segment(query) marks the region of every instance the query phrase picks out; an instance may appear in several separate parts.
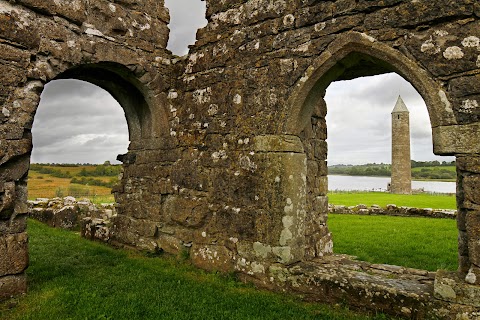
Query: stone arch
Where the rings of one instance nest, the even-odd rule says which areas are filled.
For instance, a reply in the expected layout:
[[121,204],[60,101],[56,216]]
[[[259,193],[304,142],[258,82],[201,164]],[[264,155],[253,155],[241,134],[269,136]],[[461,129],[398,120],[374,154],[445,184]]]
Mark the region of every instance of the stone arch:
[[139,82],[131,71],[126,67],[120,64],[109,62],[101,62],[99,63],[79,65],[68,69],[60,73],[51,80],[66,79],[73,79],[82,80],[98,86],[110,93],[119,103],[124,110],[129,130],[129,137],[131,141],[144,139],[161,134],[161,129],[166,130],[167,126],[158,125],[156,119],[153,119],[152,104],[149,98],[148,90]]
[[[332,239],[327,226],[328,202],[327,195],[328,191],[327,166],[326,120],[327,106],[324,100],[325,91],[331,82],[338,80],[348,80],[364,76],[371,76],[391,72],[395,72],[411,83],[423,98],[427,106],[432,129],[443,126],[451,126],[456,124],[456,120],[446,93],[429,72],[401,52],[364,34],[356,32],[351,32],[339,37],[329,45],[325,51],[313,60],[303,76],[296,84],[284,110],[285,120],[279,131],[285,134],[299,137],[304,147],[306,156],[306,175],[307,187],[305,199],[306,203],[305,236],[306,249],[305,254],[306,259],[324,256],[332,253]],[[437,154],[448,154],[442,146],[435,148]],[[433,130],[433,142],[438,141]]]
[[[428,111],[432,128],[456,124],[456,120],[450,103],[445,92],[427,71],[398,50],[386,45],[363,33],[352,32],[339,37],[329,45],[327,49],[318,57],[314,60],[301,79],[297,82],[293,93],[286,104],[289,109],[285,111],[286,119],[282,132],[298,135],[304,128],[318,104],[323,99],[324,91],[333,80],[348,80],[362,76],[368,76],[391,72],[396,72],[412,84],[414,88],[418,91],[425,101]],[[326,108],[324,103],[319,108]]]

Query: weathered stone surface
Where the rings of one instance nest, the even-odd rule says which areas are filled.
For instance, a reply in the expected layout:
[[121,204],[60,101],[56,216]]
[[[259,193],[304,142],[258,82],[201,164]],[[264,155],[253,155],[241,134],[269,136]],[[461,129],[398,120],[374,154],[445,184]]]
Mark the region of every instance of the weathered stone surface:
[[82,219],[81,224],[81,237],[91,240],[95,240],[107,243],[110,241],[111,231],[110,220],[87,217]]
[[82,24],[86,19],[86,5],[81,1],[69,0],[61,2],[47,2],[35,0],[21,0],[17,2],[22,4],[37,11],[47,12],[50,15],[57,15],[65,17],[69,20],[73,21],[77,24]]
[[11,275],[0,278],[0,300],[5,300],[14,297],[27,293],[27,280],[26,275],[22,274],[20,275]]
[[480,267],[480,211],[469,211],[466,217],[466,230],[468,237],[468,245],[470,261],[478,267]]
[[[477,285],[477,287],[480,283],[480,267],[474,264],[472,264],[470,268],[466,274],[465,278],[465,282],[472,285]],[[472,298],[476,298],[476,297],[473,293]]]
[[467,176],[463,178],[463,188],[465,196],[465,200],[469,202],[471,202],[475,204],[480,204],[480,175],[476,175],[474,176]]
[[303,148],[302,143],[298,137],[292,136],[280,136],[267,135],[263,136],[256,136],[254,139],[254,150],[258,152],[288,152],[303,153]]
[[458,156],[456,159],[456,163],[458,170],[467,171],[473,173],[480,174],[480,156]]
[[177,255],[183,252],[181,251],[183,250],[187,250],[187,248],[183,245],[181,240],[174,236],[166,234],[160,234],[157,238],[156,240],[159,250],[172,254]]
[[13,182],[7,182],[2,185],[1,184],[0,195],[0,219],[3,220],[10,217],[9,216],[13,213],[16,191],[15,193],[15,183]]
[[469,124],[471,125],[453,126],[445,126],[433,128],[434,153],[439,154],[480,154],[480,147],[477,142],[480,138],[480,126],[477,124]]
[[35,25],[31,25],[26,21],[25,17],[32,18],[32,15],[24,11],[18,12],[19,7],[15,7],[3,1],[0,5],[2,9],[0,13],[0,36],[2,38],[29,49],[33,49],[38,48],[40,41],[40,36],[38,30]]
[[191,227],[196,228],[202,226],[205,222],[205,220],[209,214],[209,210],[204,200],[200,199],[192,199],[184,198],[176,196],[168,196],[165,202],[164,209],[166,218],[171,220],[177,223],[182,226],[187,227]]
[[[374,304],[383,312],[394,314],[405,317],[414,317],[428,318],[428,308],[424,307],[430,303],[434,275],[429,272],[385,265],[368,265],[361,262],[349,260],[346,256],[330,256],[319,260],[315,263],[303,263],[288,267],[280,265],[271,265],[266,275],[261,274],[255,275],[259,283],[265,281],[267,285],[275,285],[277,289],[289,290],[300,294],[304,294],[306,299],[310,301],[322,301],[331,302],[336,301],[336,297],[342,296],[347,299],[349,305],[359,307]],[[389,304],[389,301],[398,299],[398,303]],[[334,285],[338,282],[342,285]],[[379,294],[371,294],[376,291]]]
[[456,210],[444,209],[418,208],[406,207],[389,204],[385,207],[382,207],[375,205],[368,207],[364,205],[350,206],[351,207],[340,205],[328,205],[328,211],[332,213],[341,214],[375,215],[403,216],[408,217],[419,217],[438,218],[457,219],[460,230],[465,230],[463,226],[466,224],[464,222],[466,214],[462,213],[458,215],[457,214]]
[[28,259],[28,236],[24,231],[23,233],[3,235],[0,235],[0,276],[19,274],[23,272],[27,268],[29,260]]
[[20,215],[22,216],[18,216],[13,219],[9,220],[0,220],[0,235],[4,235],[22,233],[26,230],[27,225],[26,223],[27,219],[26,215]]
[[382,28],[386,26],[399,27],[418,26],[441,18],[445,18],[451,16],[467,16],[471,14],[473,9],[473,1],[465,1],[459,2],[452,0],[438,0],[433,7],[428,3],[424,1],[413,2],[409,2],[385,9],[377,11],[376,13],[369,15],[365,22],[367,28],[371,29]]
[[223,246],[217,245],[193,245],[190,251],[190,256],[193,264],[203,269],[214,271],[229,272],[233,271],[233,254],[230,250]]
[[[471,76],[467,76],[453,79],[449,81],[449,90],[454,96],[458,97],[462,97],[479,94],[480,90],[480,75],[473,75]],[[472,43],[473,46],[476,46],[476,41],[472,39],[475,43]]]
[[480,307],[480,300],[478,300],[480,287],[464,283],[463,279],[458,278],[457,274],[450,274],[443,271],[439,271],[435,278],[434,293],[435,297],[442,300],[471,306]]

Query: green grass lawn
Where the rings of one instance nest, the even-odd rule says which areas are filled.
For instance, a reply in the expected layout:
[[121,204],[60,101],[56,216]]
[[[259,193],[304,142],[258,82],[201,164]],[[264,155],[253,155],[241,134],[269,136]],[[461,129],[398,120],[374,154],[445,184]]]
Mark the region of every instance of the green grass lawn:
[[334,253],[343,253],[356,256],[361,260],[373,263],[382,263],[434,271],[440,269],[457,270],[457,234],[456,221],[449,219],[416,218],[412,217],[370,216],[329,214],[328,227],[333,235]]
[[31,262],[28,270],[29,292],[27,296],[19,299],[15,309],[6,310],[6,304],[0,304],[0,319],[8,320],[23,319],[47,320],[60,319],[129,319],[301,319],[388,319],[382,315],[370,318],[330,306],[302,303],[291,297],[261,291],[240,283],[229,277],[200,271],[184,262],[167,256],[157,257],[147,257],[139,253],[116,250],[101,244],[81,239],[77,234],[47,227],[35,221],[29,221],[28,229],[30,237],[30,254]]
[[370,206],[374,204],[384,207],[388,204],[394,204],[398,206],[404,206],[422,208],[445,209],[456,209],[456,199],[455,195],[417,194],[407,195],[403,195],[380,192],[329,192],[328,195],[329,199],[329,203],[338,205],[355,206],[353,205],[364,204]]

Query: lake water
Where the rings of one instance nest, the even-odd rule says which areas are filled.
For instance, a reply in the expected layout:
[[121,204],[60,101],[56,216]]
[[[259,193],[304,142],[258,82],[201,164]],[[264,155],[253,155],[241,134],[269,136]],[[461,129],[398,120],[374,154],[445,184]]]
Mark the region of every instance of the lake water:
[[[361,191],[386,191],[388,183],[390,182],[390,177],[351,176],[330,175],[328,177],[328,189],[331,191],[339,190],[344,191],[350,191],[354,190]],[[412,189],[423,189],[427,192],[444,193],[456,193],[456,182],[418,181],[412,181]]]

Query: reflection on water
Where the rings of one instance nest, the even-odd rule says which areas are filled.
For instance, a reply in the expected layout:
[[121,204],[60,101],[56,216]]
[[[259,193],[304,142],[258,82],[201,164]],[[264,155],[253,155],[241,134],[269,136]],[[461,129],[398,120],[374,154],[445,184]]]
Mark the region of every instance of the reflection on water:
[[[328,178],[328,189],[331,191],[351,191],[355,190],[362,191],[386,191],[388,183],[390,183],[390,178],[388,177],[351,176],[329,175]],[[412,181],[412,189],[422,189],[427,192],[446,193],[456,193],[456,182],[424,181]]]

